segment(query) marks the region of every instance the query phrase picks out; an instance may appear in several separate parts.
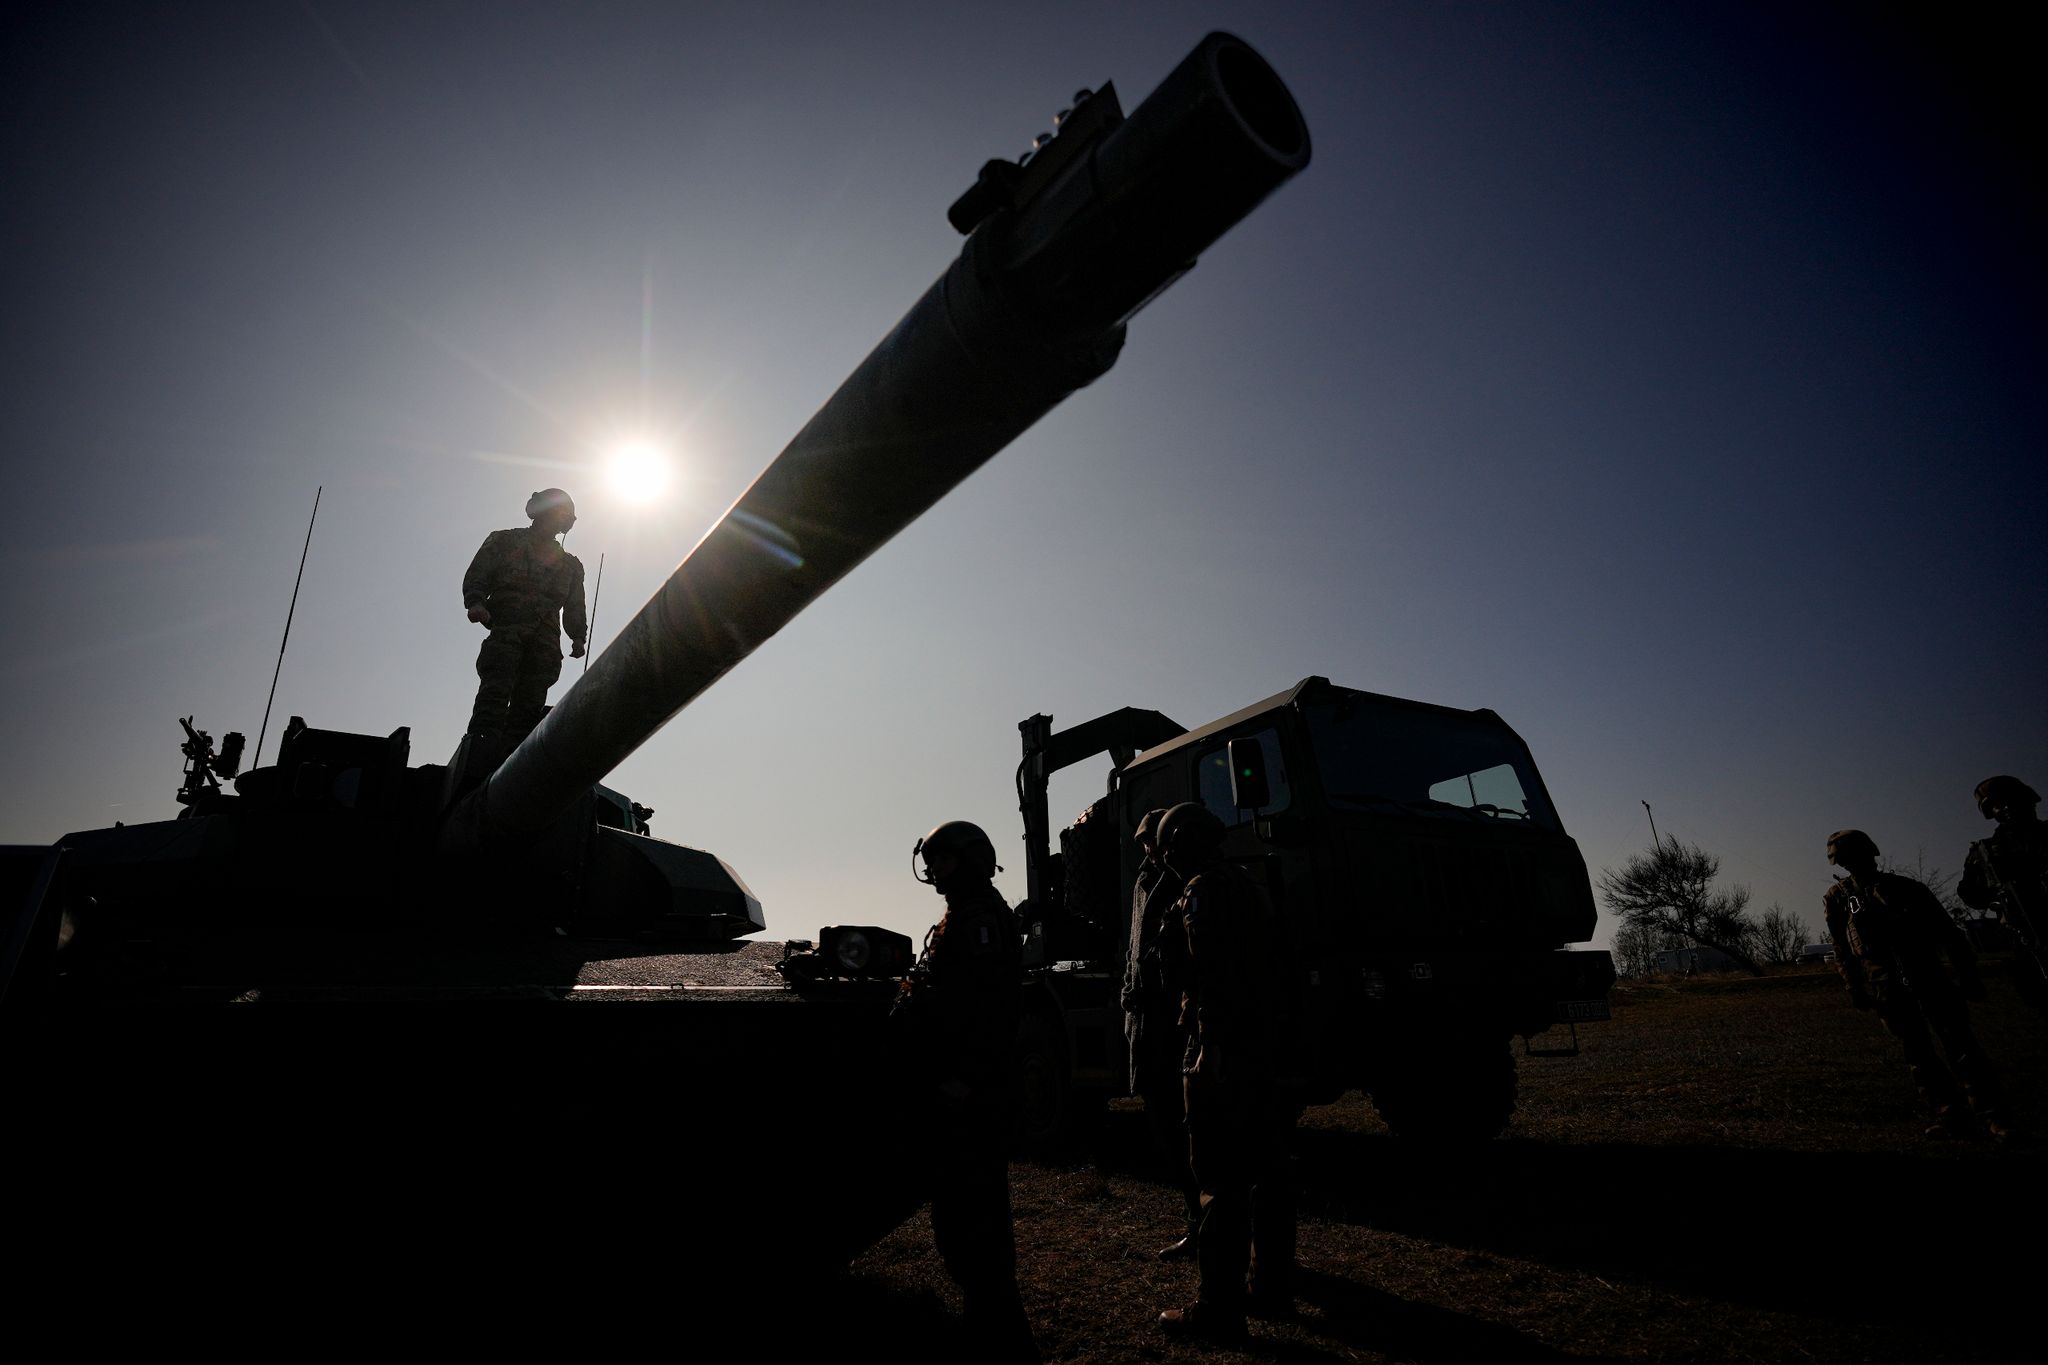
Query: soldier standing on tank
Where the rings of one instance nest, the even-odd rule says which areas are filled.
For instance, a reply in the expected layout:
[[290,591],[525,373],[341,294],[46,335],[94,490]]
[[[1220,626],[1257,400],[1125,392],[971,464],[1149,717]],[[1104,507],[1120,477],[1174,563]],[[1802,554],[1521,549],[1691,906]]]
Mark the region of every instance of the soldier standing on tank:
[[937,1249],[962,1294],[964,1327],[986,1359],[1038,1361],[1039,1357],[1018,1291],[1006,1144],[1015,1112],[1014,1056],[1023,1000],[1021,937],[1012,911],[991,881],[998,868],[993,845],[983,830],[966,821],[942,823],[914,846],[925,870],[918,876],[946,899],[946,911],[929,933],[907,989],[933,1112],[938,1159],[932,1182],[931,1217]]
[[1193,1259],[1197,1253],[1200,1216],[1199,1190],[1188,1164],[1184,1085],[1181,1069],[1185,1042],[1177,1029],[1180,1005],[1178,991],[1169,990],[1161,973],[1160,934],[1163,921],[1182,893],[1184,880],[1165,865],[1157,853],[1156,830],[1167,811],[1163,807],[1144,814],[1134,834],[1143,855],[1133,890],[1126,962],[1121,992],[1131,1093],[1142,1097],[1148,1127],[1157,1150],[1182,1191],[1185,1221],[1184,1236],[1158,1253],[1162,1260]]
[[1956,893],[1966,904],[1981,910],[1995,909],[2015,944],[2014,974],[2021,993],[2035,1008],[2048,1013],[2048,979],[2044,979],[2044,930],[2048,930],[2048,823],[2038,819],[2039,794],[2018,778],[2003,774],[1986,779],[1974,791],[1981,815],[1998,823],[1991,837],[1971,843]]
[[[1847,872],[1824,893],[1824,915],[1852,1004],[1859,1010],[1875,1009],[1885,1028],[1902,1043],[1911,1075],[1933,1117],[1927,1137],[1968,1135],[1968,1117],[1958,1106],[1959,1095],[1994,1139],[2010,1136],[2000,1114],[2002,1098],[1998,1081],[1971,1029],[1965,998],[1984,998],[1975,955],[1965,935],[1922,882],[1877,868],[1878,848],[1865,832],[1848,828],[1829,836],[1827,859]],[[1934,1047],[1938,1037],[1946,1063]]]
[[1168,1331],[1236,1342],[1245,1339],[1247,1312],[1279,1317],[1291,1312],[1296,1220],[1285,1171],[1286,1139],[1294,1115],[1276,1087],[1295,1009],[1283,930],[1268,898],[1246,873],[1222,855],[1223,824],[1199,803],[1181,803],[1161,820],[1156,837],[1162,860],[1185,884],[1160,933],[1167,984],[1180,992],[1186,1122],[1192,1171],[1199,1186],[1200,1225],[1197,1244],[1200,1285],[1196,1302],[1161,1313],[1158,1324]]
[[572,643],[570,657],[584,657],[588,632],[582,563],[556,541],[576,523],[575,506],[565,490],[550,488],[535,492],[524,507],[533,524],[490,533],[476,554],[463,578],[462,593],[469,620],[486,626],[489,632],[476,660],[480,681],[468,733],[494,737],[509,745],[524,737],[545,714],[547,692],[560,675],[562,663],[560,632],[565,625]]

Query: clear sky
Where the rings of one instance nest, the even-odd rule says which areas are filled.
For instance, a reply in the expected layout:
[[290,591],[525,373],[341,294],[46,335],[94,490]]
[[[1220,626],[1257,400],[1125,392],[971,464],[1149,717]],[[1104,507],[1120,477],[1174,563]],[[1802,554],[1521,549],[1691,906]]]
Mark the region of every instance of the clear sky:
[[[1526,736],[1594,872],[1645,845],[1644,798],[1664,831],[1706,845],[1756,896],[1814,916],[1829,830],[1861,825],[1887,850],[1955,871],[1980,822],[1969,789],[1999,770],[2048,783],[2044,627],[2041,125],[2019,35],[1947,6],[1932,30],[1871,18],[1872,7],[1386,4],[301,4],[56,6],[6,25],[0,427],[13,520],[0,559],[12,648],[0,669],[0,838],[20,843],[177,813],[179,718],[256,737],[315,486],[326,488],[265,752],[292,713],[323,729],[412,732],[418,761],[444,761],[468,716],[480,630],[464,621],[458,580],[475,547],[543,484],[569,487],[582,513],[567,546],[604,571],[599,647],[958,251],[943,212],[987,158],[1019,153],[1077,87],[1114,79],[1130,107],[1211,27],[1244,36],[1289,82],[1313,132],[1315,161],[1134,323],[1122,360],[839,585],[642,748],[611,780],[656,810],[655,833],[724,856],[762,897],[775,935],[861,921],[922,933],[938,903],[908,872],[912,841],[942,819],[973,818],[995,835],[1019,898],[1016,721],[1148,705],[1192,726],[1317,673],[1356,687],[1500,712]],[[637,435],[673,450],[678,482],[665,500],[634,506],[606,489],[604,455]],[[1057,823],[1100,792],[1103,765],[1054,786]]]

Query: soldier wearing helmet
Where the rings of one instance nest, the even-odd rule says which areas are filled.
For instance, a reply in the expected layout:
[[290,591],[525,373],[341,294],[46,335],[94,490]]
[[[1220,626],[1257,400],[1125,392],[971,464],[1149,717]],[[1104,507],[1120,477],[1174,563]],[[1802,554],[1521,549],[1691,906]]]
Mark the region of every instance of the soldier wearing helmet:
[[[1902,1043],[1911,1075],[1934,1118],[1927,1136],[1966,1136],[1971,1130],[1962,1100],[1995,1139],[2007,1138],[1998,1081],[1970,1027],[1965,998],[1984,998],[1975,955],[1965,935],[1923,883],[1877,868],[1879,848],[1865,832],[1848,828],[1829,836],[1827,858],[1846,872],[1824,893],[1824,914],[1851,1001],[1858,1010],[1874,1009],[1887,1030]],[[1947,1061],[1935,1050],[1937,1037]]]
[[565,626],[572,643],[570,657],[583,657],[588,633],[581,562],[556,541],[576,523],[575,506],[565,490],[550,488],[535,492],[525,506],[532,525],[493,532],[486,538],[463,577],[462,594],[469,621],[484,625],[489,632],[477,658],[479,685],[468,733],[495,737],[508,745],[524,737],[545,714],[547,692],[562,672],[561,629]]
[[1013,1062],[1022,1002],[1022,945],[1016,918],[991,881],[998,867],[993,844],[980,826],[953,820],[935,828],[912,849],[918,877],[945,898],[946,911],[930,931],[906,992],[907,1014],[916,1021],[916,1063],[923,1071],[937,1139],[930,1214],[937,1248],[962,1294],[964,1326],[983,1354],[995,1359],[1036,1361],[1039,1357],[1019,1298],[1006,1147],[1014,1106]]
[[1224,824],[1200,803],[1173,806],[1159,823],[1156,837],[1161,859],[1186,885],[1160,930],[1163,974],[1182,999],[1178,1031],[1184,1042],[1184,1098],[1190,1162],[1199,1190],[1199,1292],[1195,1302],[1160,1314],[1159,1325],[1169,1332],[1235,1342],[1245,1338],[1247,1312],[1279,1317],[1291,1313],[1295,1244],[1294,1208],[1285,1177],[1285,1141],[1295,1113],[1276,1087],[1297,1006],[1283,929],[1268,897],[1246,872],[1223,856]]
[[1157,1149],[1182,1190],[1186,1229],[1182,1238],[1159,1252],[1160,1259],[1192,1259],[1196,1254],[1200,1218],[1199,1189],[1188,1166],[1182,1062],[1185,1041],[1177,1032],[1180,1002],[1178,992],[1168,990],[1161,971],[1160,932],[1167,913],[1182,895],[1184,879],[1167,867],[1159,855],[1156,831],[1167,811],[1163,807],[1144,814],[1134,833],[1142,858],[1133,889],[1125,967],[1120,999],[1125,1018],[1130,1093],[1143,1097],[1145,1115]]
[[2048,963],[2044,963],[2043,931],[2048,929],[2048,823],[2038,819],[2039,793],[2014,776],[2000,775],[1985,779],[1974,791],[1980,814],[1998,824],[1990,837],[1971,843],[1957,891],[1963,902],[1981,910],[1996,910],[2016,947],[2013,964],[2016,984],[2034,1007],[2048,1013]]

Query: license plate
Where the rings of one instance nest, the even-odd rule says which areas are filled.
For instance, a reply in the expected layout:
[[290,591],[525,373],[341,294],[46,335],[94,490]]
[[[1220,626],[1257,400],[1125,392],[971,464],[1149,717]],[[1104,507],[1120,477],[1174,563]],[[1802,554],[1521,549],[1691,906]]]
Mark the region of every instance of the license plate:
[[1610,1007],[1606,999],[1585,1000],[1570,1000],[1557,1002],[1558,1019],[1562,1022],[1611,1021]]

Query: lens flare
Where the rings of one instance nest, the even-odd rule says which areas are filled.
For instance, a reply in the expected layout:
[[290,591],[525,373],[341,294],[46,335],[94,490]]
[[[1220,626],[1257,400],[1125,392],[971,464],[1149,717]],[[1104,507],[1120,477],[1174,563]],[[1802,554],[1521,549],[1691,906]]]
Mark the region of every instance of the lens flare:
[[653,501],[666,492],[672,481],[671,461],[666,452],[649,443],[637,442],[619,447],[607,462],[607,482],[614,493],[626,501],[641,504]]

